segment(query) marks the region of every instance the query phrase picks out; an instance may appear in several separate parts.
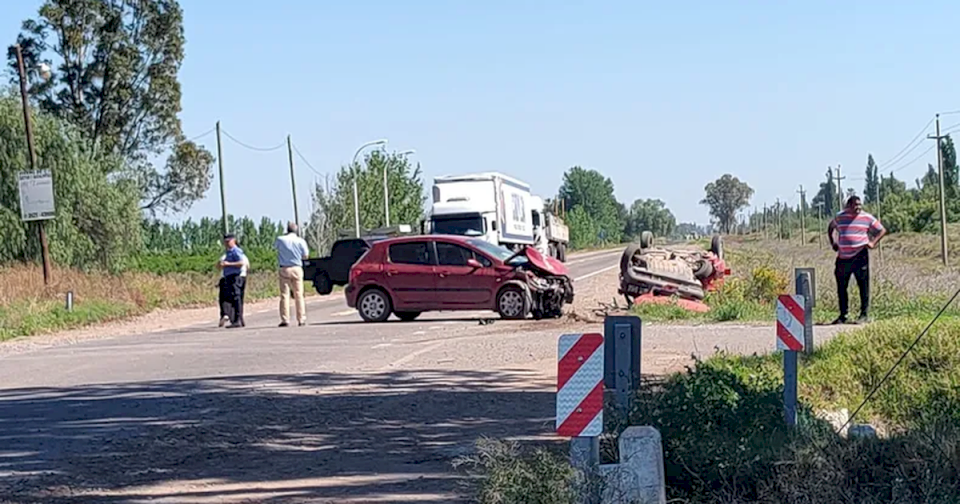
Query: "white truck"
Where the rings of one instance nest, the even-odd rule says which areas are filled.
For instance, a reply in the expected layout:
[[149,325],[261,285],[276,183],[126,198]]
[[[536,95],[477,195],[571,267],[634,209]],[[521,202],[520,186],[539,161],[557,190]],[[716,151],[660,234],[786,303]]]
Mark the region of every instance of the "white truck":
[[435,177],[432,191],[432,206],[428,216],[429,232],[436,234],[453,234],[479,237],[490,243],[516,250],[524,246],[532,246],[542,253],[564,261],[568,239],[568,230],[559,217],[546,211],[543,200],[539,197],[532,195],[528,184],[501,173],[489,172],[485,173]]

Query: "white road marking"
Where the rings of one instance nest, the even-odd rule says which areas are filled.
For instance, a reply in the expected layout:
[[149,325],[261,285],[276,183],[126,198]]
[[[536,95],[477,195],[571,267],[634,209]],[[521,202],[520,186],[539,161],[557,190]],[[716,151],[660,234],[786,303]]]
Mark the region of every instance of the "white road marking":
[[433,351],[446,344],[446,341],[438,341],[438,342],[411,353],[397,360],[385,367],[381,368],[380,372],[391,370],[415,359],[419,356]]
[[386,347],[393,346],[393,344],[391,343],[382,343],[373,346],[372,349],[384,348]]
[[426,331],[416,331],[411,334],[413,335],[421,335],[426,334]]
[[598,258],[608,256],[606,255],[614,256],[622,252],[618,250],[616,251],[605,251],[601,253],[597,253],[589,256],[566,262],[565,265],[568,266],[580,263],[598,259]]
[[356,309],[349,309],[331,314],[331,316],[344,316],[356,313]]
[[619,267],[619,265],[611,265],[611,266],[582,275],[580,277],[574,278],[574,281],[580,281],[605,272]]

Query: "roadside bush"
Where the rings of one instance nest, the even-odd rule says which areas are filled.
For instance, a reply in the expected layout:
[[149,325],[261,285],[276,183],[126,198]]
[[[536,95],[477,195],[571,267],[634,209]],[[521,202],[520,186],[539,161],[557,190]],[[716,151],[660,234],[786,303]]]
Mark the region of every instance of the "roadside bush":
[[571,504],[575,502],[576,493],[574,487],[576,473],[565,457],[543,448],[537,448],[528,452],[522,451],[518,443],[511,441],[500,441],[481,437],[476,444],[476,454],[456,460],[455,465],[464,467],[470,472],[481,477],[476,491],[477,501],[484,504]]
[[[205,251],[188,253],[178,252],[152,253],[144,253],[137,257],[134,267],[139,271],[162,275],[174,273],[208,273],[218,271],[215,266],[217,259],[223,254],[223,250],[219,248],[211,248]],[[251,272],[271,272],[277,269],[277,262],[276,251],[271,247],[252,247],[246,248],[241,245],[251,264]]]

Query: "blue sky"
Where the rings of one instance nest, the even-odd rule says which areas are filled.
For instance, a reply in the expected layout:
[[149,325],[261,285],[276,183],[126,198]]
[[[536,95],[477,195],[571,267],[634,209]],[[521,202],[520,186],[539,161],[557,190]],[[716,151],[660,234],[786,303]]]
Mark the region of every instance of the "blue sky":
[[[800,183],[813,194],[828,165],[841,164],[844,174],[862,178],[868,151],[881,163],[897,154],[936,113],[960,109],[957,26],[960,5],[954,2],[698,1],[687,2],[494,0],[479,2],[427,0],[275,1],[180,0],[185,13],[186,57],[181,73],[184,129],[188,137],[205,133],[219,120],[230,135],[257,147],[278,146],[288,133],[314,169],[333,174],[364,141],[388,137],[390,150],[415,149],[429,184],[434,175],[499,170],[529,181],[542,196],[555,194],[566,168],[576,165],[597,169],[614,180],[617,198],[628,204],[637,198],[662,198],[681,221],[707,222],[707,209],[699,204],[705,184],[729,171],[755,188],[754,204],[795,201]],[[250,151],[224,138],[227,202],[231,214],[292,218],[286,148],[268,152]],[[24,17],[33,16],[41,1],[4,2],[0,38],[12,42]],[[301,218],[309,213],[309,191],[316,174],[296,159]],[[207,197],[185,215],[219,215],[216,179]],[[911,181],[936,159],[933,151],[897,174]],[[901,161],[911,161],[928,147],[925,143]],[[944,127],[960,122],[960,115],[944,116]],[[213,134],[200,141],[216,153]]]

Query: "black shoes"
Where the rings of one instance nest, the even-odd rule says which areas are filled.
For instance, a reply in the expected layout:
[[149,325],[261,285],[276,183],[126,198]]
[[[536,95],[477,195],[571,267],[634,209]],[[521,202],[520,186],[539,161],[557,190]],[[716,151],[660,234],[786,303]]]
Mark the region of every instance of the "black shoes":
[[[866,324],[870,322],[869,316],[865,314],[861,314],[852,324],[859,325]],[[849,323],[846,316],[840,316],[831,323],[831,325],[838,325],[845,324]]]

